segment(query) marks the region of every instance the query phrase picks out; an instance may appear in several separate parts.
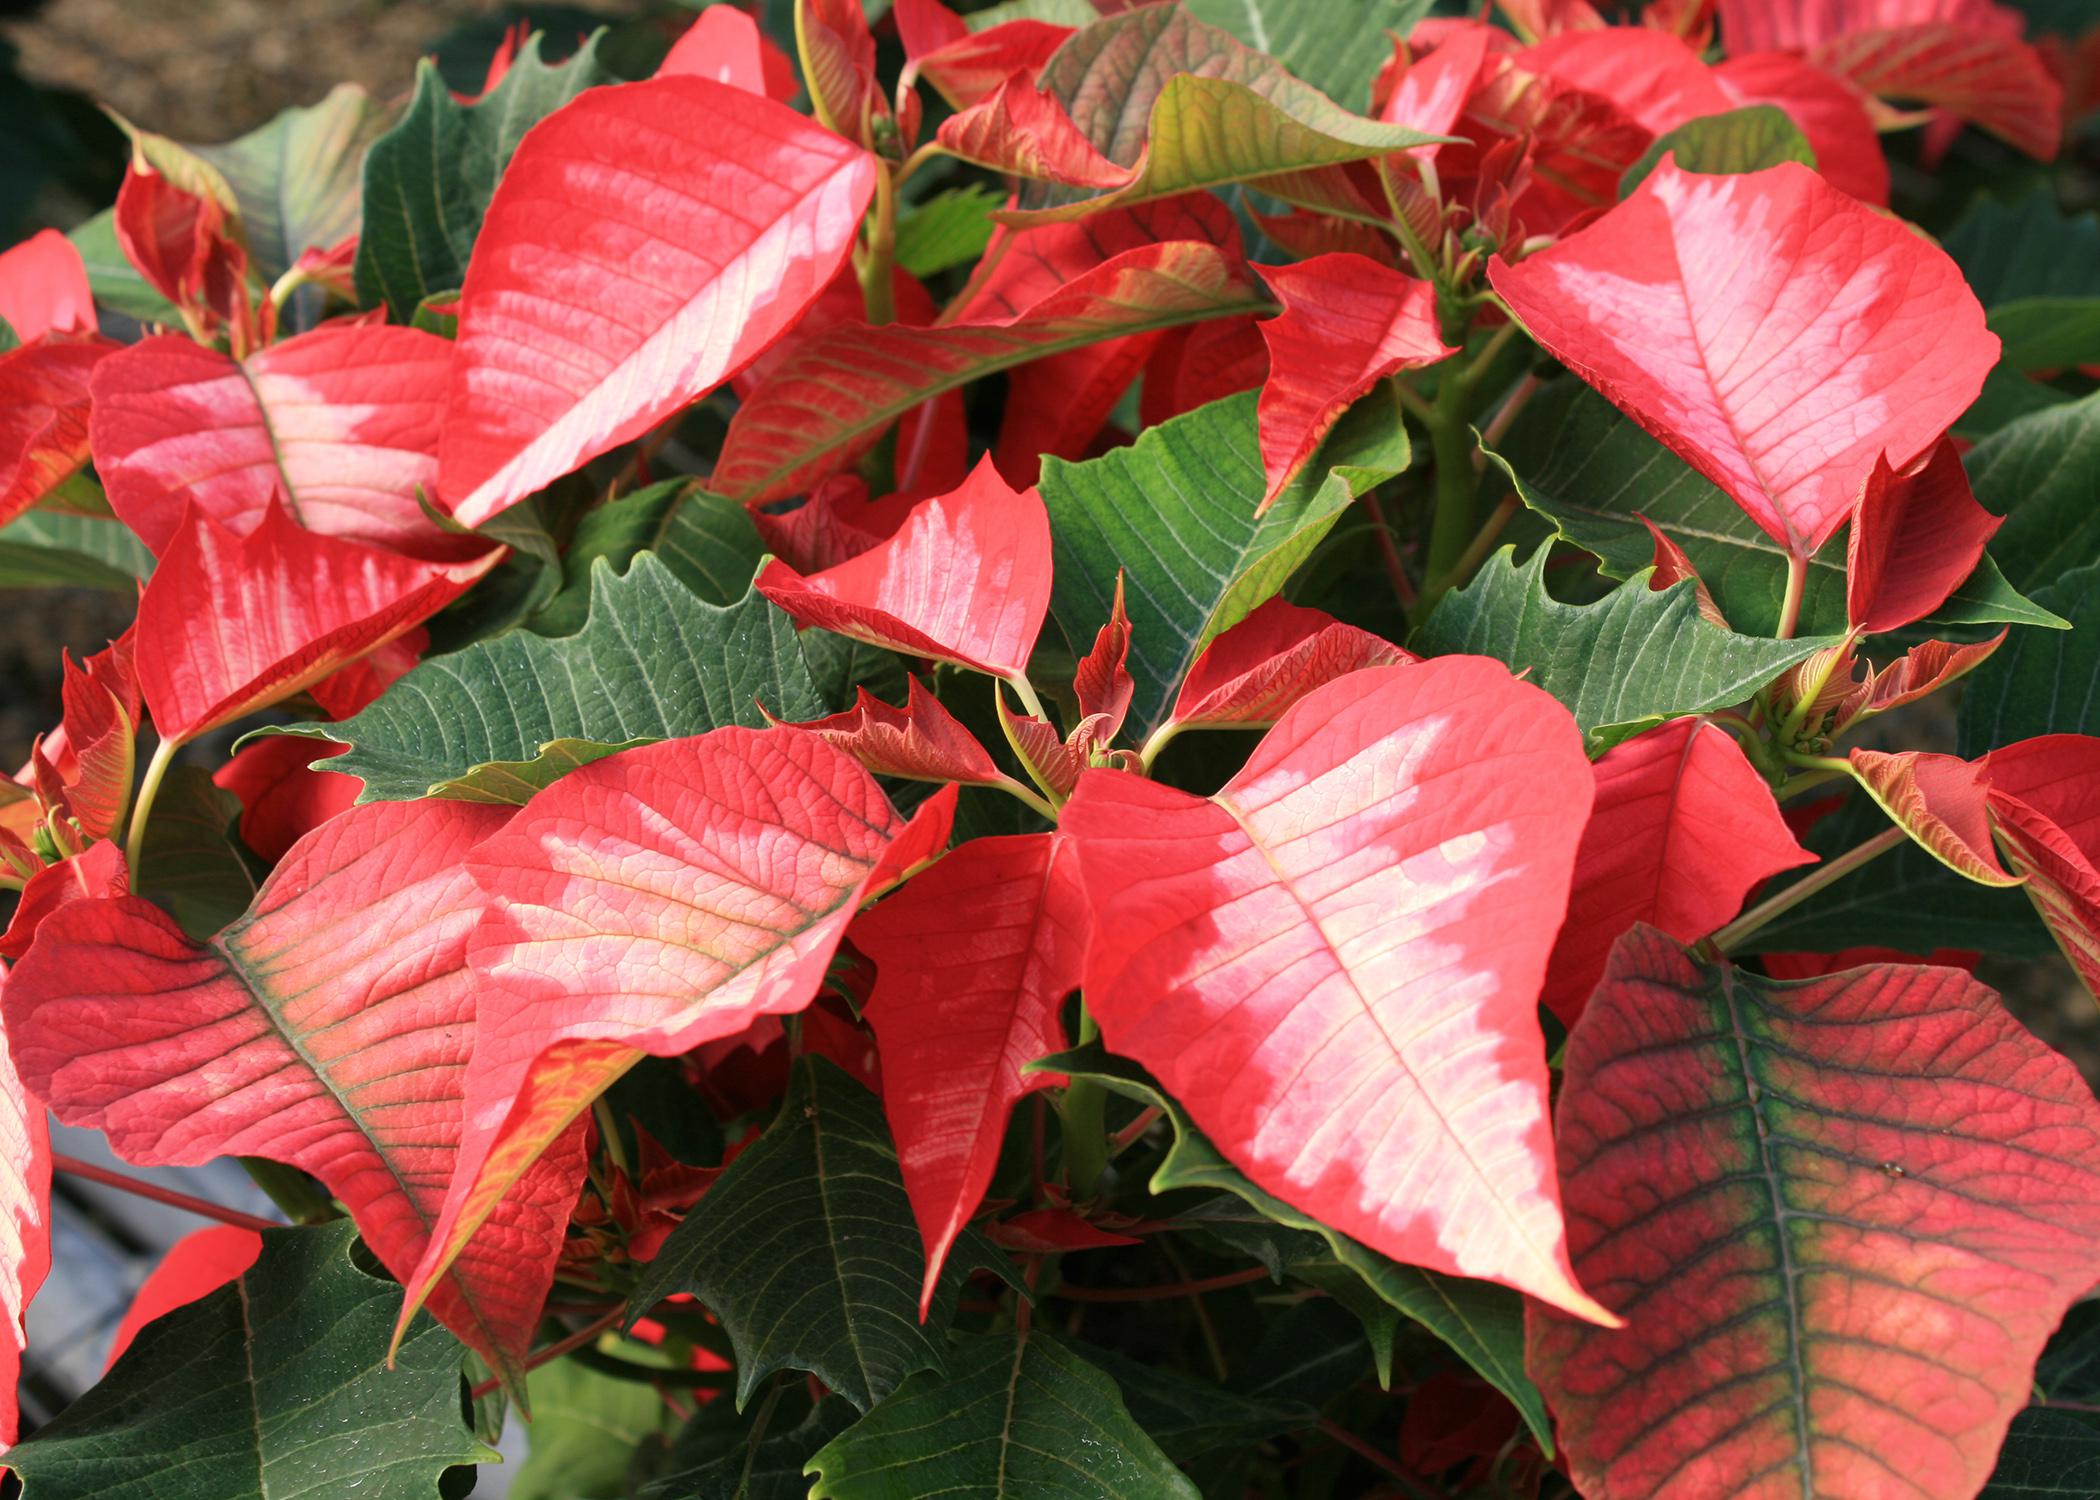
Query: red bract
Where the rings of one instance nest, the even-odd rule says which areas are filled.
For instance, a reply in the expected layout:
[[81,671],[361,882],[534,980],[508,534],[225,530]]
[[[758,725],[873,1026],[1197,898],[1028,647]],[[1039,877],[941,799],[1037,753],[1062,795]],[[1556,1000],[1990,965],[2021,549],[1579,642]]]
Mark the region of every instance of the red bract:
[[[1498,33],[1483,24],[1455,26],[1435,47],[1410,61],[1378,112],[1378,119],[1435,135],[1453,134],[1464,112],[1490,48]],[[1427,146],[1411,148],[1409,156],[1433,156],[1441,148]]]
[[[22,1354],[26,1344],[25,1313],[48,1274],[51,1262],[50,1184],[52,1168],[47,1118],[43,1106],[26,1091],[12,1056],[13,1044],[4,1032],[0,1034],[0,1096],[0,1320],[0,1446],[13,1445],[18,1432],[18,1391]],[[0,1004],[4,1004],[4,988],[14,981],[11,974],[0,980]]]
[[974,32],[936,0],[908,1],[893,8],[907,52],[918,73],[958,110],[968,110],[1016,75],[1031,80],[1073,32],[1072,27],[1024,15]]
[[2100,1110],[2073,1069],[2018,1027],[1991,992],[1958,970],[1873,966],[1799,984],[1775,984],[1722,965],[1701,965],[1654,932],[1626,937],[1570,1042],[1557,1117],[1560,1169],[1577,1272],[1627,1317],[1624,1329],[1602,1330],[1538,1302],[1529,1309],[1527,1366],[1554,1408],[1571,1475],[1584,1494],[1629,1500],[1668,1495],[1972,1496],[1984,1485],[2009,1419],[2028,1399],[2033,1361],[2068,1306],[2100,1276]]
[[1714,78],[1737,106],[1764,103],[1781,108],[1801,130],[1815,153],[1818,172],[1835,187],[1869,204],[1885,205],[1890,195],[1889,170],[1873,120],[1857,90],[1794,55],[1777,51],[1732,57],[1714,68]]
[[1870,633],[1891,631],[1930,615],[1971,575],[2002,521],[1975,501],[1955,443],[1944,438],[1923,462],[1898,475],[1880,458],[1865,481],[1852,519],[1847,552],[1847,608],[1851,625]]
[[1595,764],[1595,804],[1580,845],[1567,915],[1553,949],[1542,999],[1565,1024],[1573,1025],[1581,1014],[1619,936],[1642,922],[1684,942],[1704,938],[1735,916],[1749,893],[1775,873],[1815,861],[1789,832],[1768,786],[1726,731],[1698,719],[1684,719],[1655,729],[1616,746]]
[[[842,264],[874,186],[868,155],[781,106],[712,80],[673,77],[587,91],[534,129],[513,158],[491,202],[466,279],[441,450],[440,489],[463,524],[477,525],[598,453],[641,435],[731,376],[789,327]],[[629,211],[640,200],[651,204],[646,228]]]
[[800,87],[793,61],[767,38],[752,18],[732,5],[711,5],[675,42],[653,76],[693,76],[709,79],[784,103],[791,102]]
[[973,737],[922,684],[916,675],[909,678],[907,705],[900,709],[872,698],[864,688],[857,689],[856,706],[839,714],[791,726],[815,734],[875,774],[917,780],[988,786],[1014,785]]
[[273,865],[303,836],[354,805],[363,785],[356,777],[325,769],[325,764],[315,764],[317,757],[339,753],[304,737],[272,736],[247,744],[213,775],[214,784],[235,795],[242,807],[239,830],[243,844]]
[[115,205],[113,227],[119,248],[144,279],[179,310],[193,333],[203,338],[229,333],[237,355],[245,354],[263,340],[248,285],[249,257],[239,237],[234,205],[224,182],[213,171],[177,184],[135,151]]
[[1325,614],[1278,598],[1266,602],[1210,644],[1189,670],[1168,721],[1176,730],[1203,727],[1264,728],[1274,724],[1296,701],[1329,682],[1359,670],[1416,660],[1409,653],[1372,633],[1342,623]]
[[1610,99],[1649,131],[1660,134],[1692,118],[1727,111],[1734,102],[1693,50],[1677,37],[1649,29],[1605,29],[1561,32],[1518,54],[1519,64],[1596,95]]
[[472,1254],[491,1212],[580,1112],[645,1054],[676,1056],[742,1030],[758,1017],[800,1011],[813,999],[833,951],[862,898],[945,847],[954,803],[953,788],[931,798],[909,822],[897,816],[869,774],[817,736],[794,729],[728,729],[615,754],[572,773],[538,794],[504,830],[473,851],[469,863],[488,903],[471,958],[484,990],[479,1041],[465,1087],[468,1128],[443,1214],[421,1265],[405,1278],[410,1312],[461,1253]]
[[90,452],[90,379],[93,371],[116,347],[98,340],[47,339],[34,345],[0,354],[0,526],[10,522],[43,499],[87,462]]
[[[244,916],[205,944],[191,943],[160,910],[136,896],[81,903],[52,916],[3,997],[9,1038],[25,1081],[65,1122],[101,1128],[119,1155],[142,1165],[199,1164],[225,1154],[259,1155],[310,1171],[346,1204],[371,1250],[399,1277],[415,1269],[452,1173],[462,1130],[461,1085],[484,993],[466,967],[466,943],[483,903],[462,861],[470,846],[503,824],[508,810],[437,800],[373,805],[347,814],[295,846]],[[539,1318],[582,1162],[572,1149],[512,1193],[501,1208],[501,1224],[432,1299],[436,1315],[493,1364],[515,1374]]]
[[757,588],[803,624],[817,626],[915,656],[930,657],[1010,679],[1022,678],[1051,597],[1051,542],[1047,515],[1036,491],[1014,492],[984,459],[959,491],[919,503],[901,527],[884,542],[809,578],[776,559],[759,574]]
[[2021,40],[2022,21],[2017,11],[1985,0],[1720,0],[1723,38],[1732,54],[1780,49],[1803,51],[1811,62],[1869,95],[1941,108],[1998,136],[2031,155],[2047,161],[2055,156],[2061,131],[2062,89],[2035,50]]
[[1400,274],[1361,256],[1346,253],[1321,256],[1287,266],[1258,268],[1283,307],[1280,316],[1259,325],[1269,353],[1269,373],[1258,405],[1265,485],[1262,509],[1275,501],[1353,401],[1396,372],[1434,363],[1456,352],[1439,338],[1436,289],[1433,284]]
[[1883,452],[1900,468],[1926,451],[1973,400],[2000,347],[1953,261],[1906,228],[1873,213],[1794,163],[1744,175],[1713,177],[1684,173],[1665,160],[1627,200],[1581,233],[1517,264],[1495,261],[1492,282],[1543,345],[1721,488],[1794,557],[1806,560],[1846,520],[1862,484]]
[[93,334],[98,327],[90,287],[80,253],[62,233],[47,229],[0,253],[0,317],[22,345],[33,343],[50,333]]
[[1565,710],[1491,661],[1451,658],[1353,674],[1307,695],[1283,715],[1244,768],[1210,801],[1118,772],[1088,771],[1059,825],[1076,849],[1093,923],[1084,990],[1108,1047],[1147,1066],[1221,1152],[1267,1190],[1395,1260],[1508,1283],[1584,1317],[1614,1321],[1577,1283],[1566,1259],[1545,1114],[1546,1076],[1535,1003],[1592,792],[1578,733]]
[[1992,751],[1985,761],[1991,815],[2009,864],[2027,879],[2028,894],[2066,957],[2091,992],[2100,997],[2100,739],[2082,735],[2048,735]]
[[940,145],[956,157],[1017,176],[1047,181],[1073,188],[1113,190],[1127,186],[1137,178],[1138,169],[1119,165],[1102,155],[1053,94],[1038,89],[1029,74],[1015,73],[968,108],[944,121],[936,134]]
[[18,961],[29,952],[44,922],[59,910],[76,902],[129,894],[129,873],[122,852],[111,842],[103,838],[82,851],[43,867],[24,884],[15,910],[4,935],[0,935],[0,957]]
[[1086,941],[1086,903],[1073,875],[1070,851],[1052,833],[970,840],[852,925],[851,939],[877,966],[876,986],[866,1010],[882,1051],[884,1104],[928,1258],[920,1302],[922,1319],[930,1307],[949,1249],[978,1206],[992,1177],[1013,1106],[1026,1094],[1061,1079],[1022,1072],[1026,1065],[1065,1046],[1058,1009],[1078,983]]
[[918,501],[910,495],[896,494],[870,501],[865,482],[851,474],[840,474],[821,482],[802,505],[784,514],[750,511],[753,526],[768,550],[797,571],[808,575],[821,572],[872,548],[896,533]]
[[258,1231],[234,1226],[216,1226],[192,1232],[172,1246],[140,1286],[114,1332],[104,1368],[112,1367],[146,1325],[171,1311],[196,1301],[236,1279],[253,1266],[263,1247]]
[[1986,800],[1990,784],[1984,767],[1953,756],[1910,751],[1891,753],[1854,748],[1848,755],[1853,775],[1898,826],[1934,856],[1968,878],[1984,884],[2002,886],[2018,883],[2018,876],[2005,872],[1993,849]]
[[[271,505],[254,531],[242,538],[192,508],[141,596],[136,654],[138,680],[156,730],[163,740],[183,741],[282,700],[408,631],[464,591],[500,559],[501,548],[464,563],[427,563],[304,530],[278,505]],[[242,623],[238,633],[219,628],[230,619]]]
[[719,492],[753,505],[793,494],[864,453],[891,423],[928,399],[972,379],[1093,343],[1263,307],[1236,254],[1207,243],[1176,241],[1121,253],[1010,317],[959,320],[937,328],[841,327],[802,343],[737,411],[709,484]]
[[323,327],[237,361],[176,334],[148,339],[101,361],[94,374],[92,434],[97,469],[117,513],[158,554],[179,534],[188,504],[239,535],[254,531],[273,502],[281,500],[300,524],[313,531],[426,554],[480,550],[475,542],[448,539],[421,510],[417,494],[436,485],[439,429],[452,355],[448,342],[417,330],[376,326]]

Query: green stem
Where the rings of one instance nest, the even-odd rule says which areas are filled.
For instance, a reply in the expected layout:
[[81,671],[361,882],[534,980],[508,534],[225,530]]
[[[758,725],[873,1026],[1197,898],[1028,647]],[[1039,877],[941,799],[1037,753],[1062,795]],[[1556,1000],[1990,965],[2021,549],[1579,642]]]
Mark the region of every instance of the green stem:
[[1433,584],[1439,594],[1462,586],[1468,582],[1493,549],[1503,531],[1520,506],[1519,497],[1512,492],[1501,501],[1476,533],[1448,575]]
[[[1105,1123],[1106,1094],[1100,1082],[1077,1077],[1068,1084],[1060,1108],[1066,1180],[1073,1199],[1083,1201],[1094,1196],[1109,1159]],[[1099,1027],[1081,1000],[1078,1042],[1083,1047],[1099,1037]]]
[[874,204],[863,253],[857,260],[857,273],[863,297],[866,320],[870,325],[885,325],[895,320],[893,273],[896,233],[896,188],[890,172],[884,167],[876,172]]
[[1435,473],[1434,510],[1417,617],[1426,617],[1446,588],[1448,580],[1465,551],[1473,531],[1472,508],[1479,478],[1472,464],[1472,442],[1469,424],[1471,384],[1463,375],[1455,375],[1441,385],[1428,425]]
[[1804,597],[1808,571],[1808,560],[1796,553],[1789,553],[1788,570],[1780,618],[1776,634],[1777,639],[1791,639],[1797,628]]
[[1141,766],[1145,774],[1149,775],[1154,762],[1167,745],[1182,732],[1183,726],[1171,721],[1160,726],[1147,740],[1140,751]]
[[1837,858],[1828,861],[1797,882],[1764,901],[1715,933],[1710,940],[1716,951],[1726,954],[1777,918],[1909,837],[1901,827],[1891,827]]
[[161,784],[183,741],[164,738],[157,745],[148,763],[131,816],[125,847],[126,864],[132,883],[136,883],[139,877],[145,835],[151,810]]

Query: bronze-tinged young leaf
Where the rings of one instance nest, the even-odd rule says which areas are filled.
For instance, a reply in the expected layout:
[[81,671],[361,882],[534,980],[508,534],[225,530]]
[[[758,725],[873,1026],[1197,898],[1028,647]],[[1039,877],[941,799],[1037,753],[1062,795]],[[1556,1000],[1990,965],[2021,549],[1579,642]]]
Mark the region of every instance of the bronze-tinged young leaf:
[[1608,745],[1655,722],[1740,703],[1794,664],[1839,642],[1836,636],[1782,641],[1734,634],[1701,618],[1694,588],[1688,581],[1654,592],[1641,572],[1593,604],[1570,605],[1551,598],[1544,580],[1549,547],[1542,545],[1520,566],[1513,547],[1503,547],[1465,588],[1446,595],[1409,644],[1425,656],[1465,653],[1488,655],[1519,671],[1567,705],[1594,744]]
[[973,1338],[951,1356],[947,1374],[916,1374],[882,1405],[826,1445],[809,1462],[811,1500],[909,1500],[935,1493],[986,1497],[991,1500],[1053,1494],[1061,1500],[1197,1500],[1198,1490],[1132,1419],[1113,1380],[1051,1334],[1040,1331]]
[[[498,183],[463,287],[456,354],[440,457],[439,491],[463,525],[476,526],[599,453],[641,435],[737,373],[794,323],[843,264],[873,190],[873,158],[786,107],[713,80],[676,76],[583,92],[529,134]],[[638,201],[650,205],[645,224],[631,212]]]
[[622,752],[584,767],[546,788],[467,860],[486,902],[468,953],[481,990],[476,1047],[464,1084],[467,1126],[442,1217],[408,1287],[411,1312],[476,1238],[505,1195],[592,1102],[646,1055],[675,1056],[744,1029],[760,1016],[798,1013],[814,999],[836,945],[861,901],[946,847],[957,791],[946,788],[902,819],[867,772],[813,733],[732,727]]
[[1081,217],[1113,206],[1241,181],[1261,179],[1380,156],[1442,138],[1353,114],[1232,35],[1176,6],[1138,6],[1081,29],[1044,65],[1037,83],[1055,99],[1100,157],[1133,173],[1131,181],[1104,194],[1051,182],[1026,185],[1018,209],[1001,216],[1018,223]]
[[[49,917],[4,995],[8,1037],[24,1076],[64,1122],[101,1128],[121,1157],[142,1165],[196,1165],[226,1154],[260,1155],[314,1173],[347,1205],[372,1251],[399,1277],[414,1271],[443,1201],[463,1128],[462,1083],[484,993],[466,966],[467,943],[484,901],[463,863],[470,849],[506,822],[502,811],[435,801],[375,805],[344,813],[294,845],[245,915],[204,944],[190,943],[167,917],[137,896],[77,903]],[[434,1313],[496,1367],[515,1374],[538,1321],[582,1166],[575,1151],[557,1157],[502,1204],[496,1223],[431,1300]]]
[[929,1276],[926,1299],[920,1297],[922,1250],[880,1102],[842,1070],[820,1057],[806,1057],[797,1063],[778,1117],[761,1137],[737,1156],[663,1245],[631,1303],[637,1313],[667,1296],[690,1292],[719,1319],[735,1347],[739,1409],[776,1369],[807,1370],[864,1413],[884,1401],[913,1371],[944,1369],[945,1328],[963,1275]]
[[2035,1359],[2065,1311],[2100,1275],[2100,1108],[2073,1068],[2020,1028],[1990,991],[1959,970],[1882,963],[1793,984],[1765,980],[1722,963],[1702,964],[1652,930],[1627,936],[1570,1042],[1556,1121],[1563,1188],[1577,1270],[1627,1322],[1605,1331],[1535,1303],[1529,1311],[1530,1367],[1555,1411],[1573,1482],[1595,1500],[1719,1495],[1966,1500],[1984,1484],[2011,1416],[2027,1402]]
[[1231,249],[1185,240],[1142,246],[1123,252],[1009,316],[965,319],[937,327],[848,325],[797,342],[775,370],[770,371],[732,419],[709,487],[746,504],[756,504],[794,494],[863,453],[897,419],[931,398],[982,376],[1107,340],[1270,307]]
[[2004,870],[1994,850],[1986,804],[1990,782],[1984,763],[1969,763],[1955,756],[1912,751],[1890,753],[1858,748],[1850,750],[1847,763],[1855,779],[1898,827],[1942,863],[1969,879],[1991,887],[2021,884],[2021,878]]
[[373,1500],[431,1500],[446,1469],[497,1458],[461,1421],[461,1347],[430,1319],[418,1319],[389,1369],[383,1347],[399,1289],[359,1269],[352,1258],[356,1237],[348,1224],[266,1231],[260,1260],[236,1281],[149,1324],[103,1380],[6,1457],[36,1500],[276,1500],[295,1495],[353,1494]]

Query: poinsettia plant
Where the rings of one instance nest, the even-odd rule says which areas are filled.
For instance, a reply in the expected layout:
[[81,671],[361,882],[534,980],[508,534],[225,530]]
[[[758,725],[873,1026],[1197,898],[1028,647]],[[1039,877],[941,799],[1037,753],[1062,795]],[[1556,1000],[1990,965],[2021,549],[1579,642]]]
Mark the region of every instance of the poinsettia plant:
[[[2100,224],[2074,216],[2100,54],[2076,7],[1966,0],[1501,0],[1494,13],[1415,0],[799,1],[655,19],[548,61],[549,39],[513,34],[475,86],[428,67],[392,102],[347,87],[226,146],[188,146],[126,121],[131,161],[111,211],[0,254],[0,547],[18,579],[135,591],[136,625],[61,672],[64,713],[0,790],[0,883],[19,893],[0,945],[0,1289],[6,1462],[29,1498],[468,1494],[512,1422],[513,1496],[1101,1497],[2090,1495],[2100,1484],[2100,1103],[1984,979],[2100,991]],[[103,1381],[33,1432],[12,1406],[26,1307],[49,1271],[53,1171],[170,1193],[51,1152],[51,1116],[143,1168],[238,1158],[283,1210],[283,1225],[176,1195],[204,1219],[142,1289]]]

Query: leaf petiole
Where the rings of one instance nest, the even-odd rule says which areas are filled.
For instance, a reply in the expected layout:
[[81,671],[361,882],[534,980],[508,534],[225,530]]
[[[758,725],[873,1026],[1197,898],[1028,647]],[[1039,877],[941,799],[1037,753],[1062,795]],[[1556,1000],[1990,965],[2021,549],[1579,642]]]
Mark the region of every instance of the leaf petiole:
[[1910,837],[1903,828],[1894,825],[1846,853],[1823,864],[1802,879],[1764,901],[1713,934],[1709,941],[1716,951],[1725,955],[1778,917]]
[[162,738],[148,763],[131,815],[125,847],[126,868],[133,883],[138,880],[145,833],[151,810],[161,784],[181,745],[181,740]]

